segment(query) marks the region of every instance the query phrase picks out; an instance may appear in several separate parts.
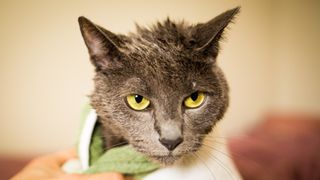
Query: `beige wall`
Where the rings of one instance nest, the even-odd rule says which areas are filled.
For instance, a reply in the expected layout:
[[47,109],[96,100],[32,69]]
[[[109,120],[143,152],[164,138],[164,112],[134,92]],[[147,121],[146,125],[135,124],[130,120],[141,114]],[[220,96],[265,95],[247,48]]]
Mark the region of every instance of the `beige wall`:
[[301,4],[297,1],[293,1],[293,3],[287,3],[284,1],[280,1],[275,7],[276,13],[277,11],[273,27],[273,54],[274,68],[276,73],[274,86],[276,91],[274,102],[281,108],[291,107],[293,109],[301,109],[305,111],[320,112],[320,38],[320,1],[301,1]]
[[83,15],[113,31],[123,33],[134,30],[134,21],[143,24],[151,24],[154,20],[163,19],[168,15],[175,19],[185,19],[191,22],[204,22],[225,10],[238,5],[242,5],[242,12],[227,34],[228,38],[223,44],[223,50],[219,58],[219,62],[224,70],[231,86],[231,105],[223,122],[226,132],[236,132],[256,121],[257,117],[271,108],[278,107],[289,109],[291,108],[310,111],[319,112],[320,102],[320,78],[319,49],[317,45],[319,41],[319,3],[315,1],[257,1],[253,0],[243,1],[184,0],[174,1],[165,0],[159,1],[142,0],[136,1],[47,1],[38,0],[21,1],[1,0],[0,5],[0,120],[0,152],[7,154],[25,154],[46,152],[65,148],[74,144],[79,121],[81,107],[87,101],[85,97],[92,89],[92,83],[93,69],[88,60],[88,56],[78,28],[77,17]]

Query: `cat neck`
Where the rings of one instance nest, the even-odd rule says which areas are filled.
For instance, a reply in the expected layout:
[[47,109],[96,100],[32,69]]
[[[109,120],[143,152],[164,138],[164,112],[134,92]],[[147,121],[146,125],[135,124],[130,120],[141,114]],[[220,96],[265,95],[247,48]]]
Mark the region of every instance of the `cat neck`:
[[120,133],[116,133],[120,131],[117,130],[116,131],[114,127],[106,126],[101,125],[101,121],[102,122],[106,122],[107,121],[102,121],[100,117],[98,117],[98,122],[101,126],[102,128],[103,136],[102,134],[104,145],[104,149],[107,150],[108,150],[115,147],[122,146],[128,144],[128,141],[125,139],[123,137]]

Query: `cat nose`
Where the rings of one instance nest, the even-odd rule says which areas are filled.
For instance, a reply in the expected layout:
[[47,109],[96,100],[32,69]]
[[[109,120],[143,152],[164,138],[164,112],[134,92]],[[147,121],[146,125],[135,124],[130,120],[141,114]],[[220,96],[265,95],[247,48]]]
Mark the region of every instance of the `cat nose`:
[[158,140],[161,142],[162,146],[163,145],[169,150],[171,151],[175,149],[175,148],[184,140],[180,137],[177,138],[172,140],[173,139],[168,139],[162,138]]

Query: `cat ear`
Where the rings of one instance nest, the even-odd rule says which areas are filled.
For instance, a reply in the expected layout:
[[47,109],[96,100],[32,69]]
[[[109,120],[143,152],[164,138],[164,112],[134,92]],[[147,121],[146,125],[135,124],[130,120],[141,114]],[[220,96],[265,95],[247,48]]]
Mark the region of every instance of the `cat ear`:
[[206,23],[196,25],[193,30],[192,37],[193,44],[195,44],[196,45],[195,50],[203,54],[204,55],[209,56],[214,58],[218,55],[219,47],[219,42],[225,29],[228,25],[234,19],[235,15],[239,13],[241,7],[237,7],[235,8],[227,11],[219,15]]
[[91,61],[96,68],[96,70],[102,70],[110,68],[113,68],[121,66],[120,57],[119,59],[120,53],[119,48],[121,44],[121,39],[111,32],[102,28],[102,27],[96,25],[86,18],[82,16],[78,18],[78,20],[82,35],[89,52]]

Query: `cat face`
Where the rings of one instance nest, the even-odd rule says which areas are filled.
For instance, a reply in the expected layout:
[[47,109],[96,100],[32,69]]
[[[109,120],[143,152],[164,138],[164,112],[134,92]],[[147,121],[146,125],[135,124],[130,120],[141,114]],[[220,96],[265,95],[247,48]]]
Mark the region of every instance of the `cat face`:
[[91,97],[91,103],[100,118],[100,121],[105,128],[113,131],[115,136],[123,138],[129,142],[136,150],[166,165],[174,163],[182,157],[198,150],[204,137],[213,129],[215,123],[221,119],[228,105],[228,90],[226,81],[221,71],[215,62],[218,52],[220,39],[224,29],[238,12],[240,8],[235,8],[220,15],[206,23],[192,26],[182,23],[175,23],[169,20],[158,24],[149,29],[137,27],[137,33],[126,36],[122,35],[116,35],[94,24],[82,16],[79,20],[81,31],[90,54],[91,60],[96,69],[95,82],[95,89]]

